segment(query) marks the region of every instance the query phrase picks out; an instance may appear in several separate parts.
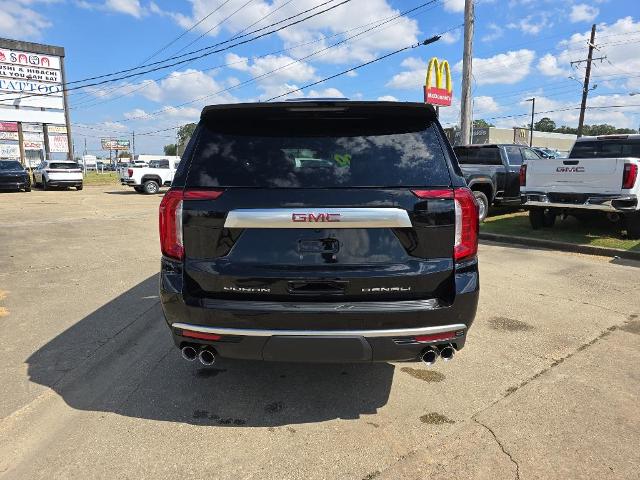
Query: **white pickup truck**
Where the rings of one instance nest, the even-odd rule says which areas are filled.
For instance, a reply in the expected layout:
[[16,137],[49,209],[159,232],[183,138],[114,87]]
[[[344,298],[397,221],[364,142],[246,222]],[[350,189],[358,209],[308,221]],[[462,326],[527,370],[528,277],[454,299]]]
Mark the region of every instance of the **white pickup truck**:
[[522,164],[520,173],[521,193],[524,206],[528,208],[531,225],[535,229],[553,226],[557,215],[572,215],[579,216],[589,211],[603,212],[613,222],[621,222],[626,229],[628,238],[640,238],[640,181],[638,177],[640,165],[640,135],[610,135],[578,138],[571,151],[568,158],[550,159]]
[[155,160],[150,161],[148,166],[144,167],[129,167],[126,171],[126,175],[121,176],[121,184],[133,187],[135,191],[142,193],[151,194],[157,193],[162,186],[170,186],[180,160],[177,156],[176,158],[171,158]]

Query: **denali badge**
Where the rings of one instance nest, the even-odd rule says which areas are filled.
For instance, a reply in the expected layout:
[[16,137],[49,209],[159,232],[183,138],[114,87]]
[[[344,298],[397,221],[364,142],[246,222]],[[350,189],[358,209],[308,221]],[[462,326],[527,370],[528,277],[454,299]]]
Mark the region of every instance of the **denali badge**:
[[292,213],[291,217],[292,221],[297,222],[340,222],[341,213],[320,213],[316,214],[312,213]]
[[226,291],[244,293],[268,293],[270,292],[270,288],[257,288],[235,287],[229,287],[225,286],[222,290]]
[[374,287],[372,288],[362,288],[362,292],[365,293],[371,293],[392,292],[406,292],[411,291],[411,287]]
[[563,167],[561,166],[556,168],[556,171],[560,173],[583,173],[585,172],[585,168],[580,166],[572,167]]

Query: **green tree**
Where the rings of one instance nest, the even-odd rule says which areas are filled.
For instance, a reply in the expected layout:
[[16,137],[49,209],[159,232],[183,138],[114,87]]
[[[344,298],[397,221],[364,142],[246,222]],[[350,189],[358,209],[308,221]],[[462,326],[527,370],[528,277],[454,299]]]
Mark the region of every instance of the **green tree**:
[[540,121],[534,123],[534,130],[538,131],[547,132],[552,132],[556,129],[556,125],[554,121],[547,117],[543,117],[543,118],[539,120]]
[[552,131],[556,133],[573,134],[577,134],[577,128],[570,127],[565,125],[556,128]]
[[164,145],[164,154],[168,156],[175,156],[176,154],[177,149],[175,144]]
[[473,127],[476,128],[485,128],[494,127],[495,125],[490,123],[483,119],[478,119],[473,121]]

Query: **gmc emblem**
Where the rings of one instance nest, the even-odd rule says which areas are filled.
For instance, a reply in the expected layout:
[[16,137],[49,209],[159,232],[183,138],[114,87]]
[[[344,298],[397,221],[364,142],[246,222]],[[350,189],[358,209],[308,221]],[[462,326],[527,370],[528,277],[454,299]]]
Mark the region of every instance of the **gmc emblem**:
[[339,222],[340,220],[341,214],[337,213],[320,213],[316,214],[312,213],[292,213],[292,222]]
[[557,167],[556,170],[559,173],[584,173],[586,168],[579,166],[575,167]]

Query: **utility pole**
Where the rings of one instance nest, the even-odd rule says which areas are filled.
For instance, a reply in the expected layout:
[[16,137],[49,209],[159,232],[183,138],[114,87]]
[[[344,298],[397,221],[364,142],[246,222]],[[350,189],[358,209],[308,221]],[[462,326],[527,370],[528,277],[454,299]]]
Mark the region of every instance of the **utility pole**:
[[531,101],[532,103],[531,119],[530,130],[530,147],[534,146],[533,145],[533,137],[534,125],[535,105],[535,97],[525,100],[527,101]]
[[595,59],[593,57],[593,52],[595,45],[596,24],[593,24],[592,26],[589,44],[588,55],[587,60],[572,61],[571,66],[586,62],[586,68],[582,94],[582,98],[577,134],[577,138],[582,136],[588,93],[590,91],[589,86],[590,77],[592,61],[595,60],[605,60],[606,56],[599,57]]
[[464,47],[463,56],[462,79],[461,108],[461,141],[463,145],[471,144],[470,140],[472,107],[471,102],[472,54],[474,22],[474,9],[473,0],[465,0],[465,5],[464,14],[465,18],[464,29]]
[[135,161],[135,131],[132,131],[132,147],[131,162]]

